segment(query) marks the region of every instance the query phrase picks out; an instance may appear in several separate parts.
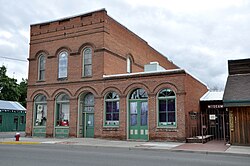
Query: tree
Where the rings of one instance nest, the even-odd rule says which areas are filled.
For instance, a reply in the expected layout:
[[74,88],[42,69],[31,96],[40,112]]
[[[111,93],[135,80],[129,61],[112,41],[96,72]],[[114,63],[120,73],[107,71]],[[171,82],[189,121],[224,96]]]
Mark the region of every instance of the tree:
[[18,100],[24,107],[26,107],[26,103],[27,93],[27,79],[22,79],[22,80],[19,85],[19,88],[20,96]]
[[22,80],[20,84],[21,85],[17,84],[17,80],[13,78],[11,78],[6,75],[7,71],[7,68],[3,65],[4,66],[0,67],[0,100],[17,101],[21,103],[25,108],[26,106],[27,86],[27,79],[22,79]]

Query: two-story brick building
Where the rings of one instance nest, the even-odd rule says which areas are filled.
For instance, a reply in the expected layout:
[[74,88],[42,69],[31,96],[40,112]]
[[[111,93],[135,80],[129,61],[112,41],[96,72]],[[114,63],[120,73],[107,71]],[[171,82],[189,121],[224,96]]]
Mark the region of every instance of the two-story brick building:
[[207,87],[184,70],[175,65],[164,56],[151,47],[148,43],[109,16],[105,9],[100,10],[80,15],[48,22],[31,25],[30,40],[29,71],[28,85],[27,112],[26,135],[31,136],[56,137],[92,137],[122,139],[165,140],[183,140],[190,135],[188,126],[189,122],[188,113],[192,111],[199,111],[199,99],[207,91]]

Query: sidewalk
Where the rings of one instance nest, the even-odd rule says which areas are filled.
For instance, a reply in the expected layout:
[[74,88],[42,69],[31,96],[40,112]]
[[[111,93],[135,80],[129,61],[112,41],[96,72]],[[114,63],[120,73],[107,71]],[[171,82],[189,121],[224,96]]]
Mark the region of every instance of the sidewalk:
[[53,138],[21,137],[19,141],[15,141],[15,138],[0,138],[0,144],[53,144],[76,145],[88,146],[101,147],[118,147],[134,149],[145,149],[158,150],[181,151],[190,152],[203,153],[230,154],[241,155],[245,155],[250,156],[250,146],[236,146],[224,145],[224,141],[211,141],[204,144],[198,143],[190,143],[168,142],[146,142],[128,141],[108,140],[104,139],[92,138],[64,138],[66,139]]

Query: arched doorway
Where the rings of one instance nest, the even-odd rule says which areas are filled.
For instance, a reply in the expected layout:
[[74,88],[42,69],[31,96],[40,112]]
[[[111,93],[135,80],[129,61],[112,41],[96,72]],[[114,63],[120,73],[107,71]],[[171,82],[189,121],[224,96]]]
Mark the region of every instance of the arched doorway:
[[129,96],[128,100],[129,106],[128,116],[129,122],[128,121],[129,125],[128,130],[129,130],[128,135],[129,133],[129,139],[142,140],[148,140],[148,97],[147,92],[143,89],[135,89]]
[[80,96],[80,114],[79,116],[80,136],[88,138],[93,138],[94,136],[94,95],[91,93],[85,93]]

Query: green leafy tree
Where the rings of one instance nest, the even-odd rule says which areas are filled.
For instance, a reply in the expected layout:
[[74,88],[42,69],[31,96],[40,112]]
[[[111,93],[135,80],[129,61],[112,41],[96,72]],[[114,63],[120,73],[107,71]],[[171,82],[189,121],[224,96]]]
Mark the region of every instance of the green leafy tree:
[[22,79],[22,80],[19,85],[19,88],[20,96],[18,100],[24,107],[26,107],[26,103],[27,93],[27,79]]
[[27,88],[27,79],[21,79],[23,80],[19,83],[21,84],[17,84],[17,80],[13,78],[11,78],[6,75],[7,71],[7,68],[3,65],[4,66],[0,67],[0,100],[17,101],[21,103],[25,108],[26,106]]

